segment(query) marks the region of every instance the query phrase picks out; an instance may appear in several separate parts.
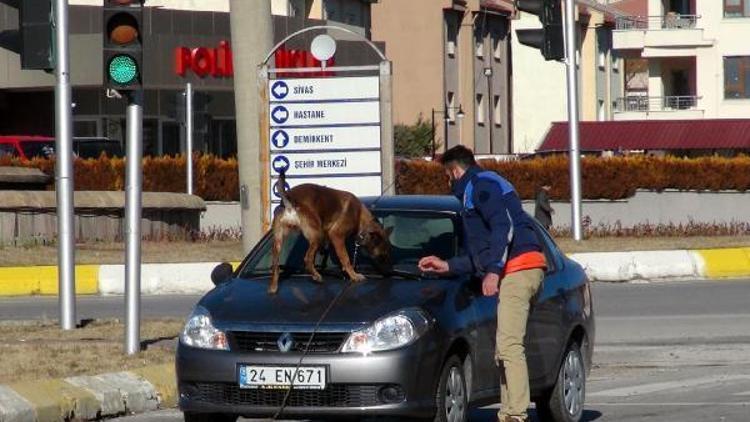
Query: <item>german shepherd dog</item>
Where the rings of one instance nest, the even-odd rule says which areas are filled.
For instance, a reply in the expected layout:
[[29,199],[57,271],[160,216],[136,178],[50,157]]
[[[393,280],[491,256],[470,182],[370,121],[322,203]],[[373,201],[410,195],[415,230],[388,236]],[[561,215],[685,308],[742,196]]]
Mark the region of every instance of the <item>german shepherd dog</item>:
[[304,184],[286,191],[285,174],[282,172],[274,188],[282,200],[282,205],[276,210],[273,220],[272,279],[268,289],[269,294],[277,293],[280,272],[279,263],[281,248],[286,237],[293,230],[299,230],[309,243],[309,247],[304,257],[304,265],[315,281],[322,282],[322,277],[315,267],[316,252],[327,239],[333,247],[344,271],[352,281],[362,281],[366,277],[355,272],[346,249],[346,241],[349,236],[357,235],[357,243],[366,250],[380,269],[389,268],[391,247],[389,240],[390,230],[385,231],[366,207],[351,193],[313,184]]

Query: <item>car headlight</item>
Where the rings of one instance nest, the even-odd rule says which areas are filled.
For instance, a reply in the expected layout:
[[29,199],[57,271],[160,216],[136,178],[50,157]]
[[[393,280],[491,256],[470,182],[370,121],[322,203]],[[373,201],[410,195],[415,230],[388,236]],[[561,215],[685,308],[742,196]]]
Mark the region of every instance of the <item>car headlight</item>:
[[366,355],[372,352],[391,350],[411,344],[429,330],[430,320],[423,311],[413,308],[409,308],[394,313],[380,319],[367,328],[351,333],[343,347],[341,352],[359,352]]
[[206,308],[197,305],[193,312],[190,316],[180,336],[180,341],[187,346],[204,349],[219,350],[229,350],[228,340],[226,334],[222,331],[214,327],[210,314]]

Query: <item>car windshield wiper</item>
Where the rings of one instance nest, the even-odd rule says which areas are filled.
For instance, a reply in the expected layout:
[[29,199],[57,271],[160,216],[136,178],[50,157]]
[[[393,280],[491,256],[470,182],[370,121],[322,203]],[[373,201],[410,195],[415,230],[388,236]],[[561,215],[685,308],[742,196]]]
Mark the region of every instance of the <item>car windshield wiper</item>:
[[[308,274],[307,269],[296,267],[289,267],[281,264],[279,267],[281,276],[300,275],[304,275]],[[322,275],[334,277],[342,277],[343,272],[339,269],[316,267],[316,270]],[[246,275],[248,277],[255,277],[270,276],[274,270],[271,269],[265,269],[258,271],[254,271]]]
[[413,273],[406,271],[401,270],[393,269],[387,272],[380,272],[371,268],[369,271],[364,271],[360,270],[364,274],[370,276],[375,275],[383,277],[396,277],[405,279],[416,280],[421,280],[423,279],[422,275]]

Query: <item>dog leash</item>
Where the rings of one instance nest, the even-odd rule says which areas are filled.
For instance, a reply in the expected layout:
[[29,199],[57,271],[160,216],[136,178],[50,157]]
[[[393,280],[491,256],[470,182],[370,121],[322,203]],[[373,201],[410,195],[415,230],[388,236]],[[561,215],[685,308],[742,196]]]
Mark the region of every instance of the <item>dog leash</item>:
[[[350,280],[341,291],[337,294],[324,311],[314,327],[304,349],[303,353],[296,366],[288,389],[277,412],[270,420],[274,421],[279,419],[282,415],[287,406],[293,390],[296,376],[305,358],[309,353],[309,349],[320,326],[334,306],[340,299],[352,284]],[[362,234],[360,233],[355,240],[352,263],[353,267],[356,268],[360,248],[362,241]],[[367,208],[374,209],[378,202],[385,196],[385,192],[395,185],[395,178],[394,181],[383,190],[380,196]]]

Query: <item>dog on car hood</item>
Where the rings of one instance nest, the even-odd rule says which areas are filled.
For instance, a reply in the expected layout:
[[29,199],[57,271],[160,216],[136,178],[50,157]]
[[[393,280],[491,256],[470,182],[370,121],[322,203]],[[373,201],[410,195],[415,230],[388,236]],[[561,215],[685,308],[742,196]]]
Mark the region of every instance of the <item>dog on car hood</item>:
[[305,268],[316,282],[322,282],[322,278],[315,266],[316,253],[327,239],[332,245],[344,271],[352,281],[364,281],[364,276],[355,272],[346,248],[346,241],[349,236],[356,235],[358,244],[366,250],[380,269],[389,268],[391,247],[389,240],[390,230],[385,230],[375,219],[368,209],[351,193],[313,184],[303,184],[286,191],[285,176],[282,172],[274,188],[282,199],[282,206],[277,209],[273,219],[272,278],[267,292],[274,295],[277,291],[280,273],[279,264],[281,248],[286,237],[292,230],[299,230],[309,243],[309,247],[304,257]]

